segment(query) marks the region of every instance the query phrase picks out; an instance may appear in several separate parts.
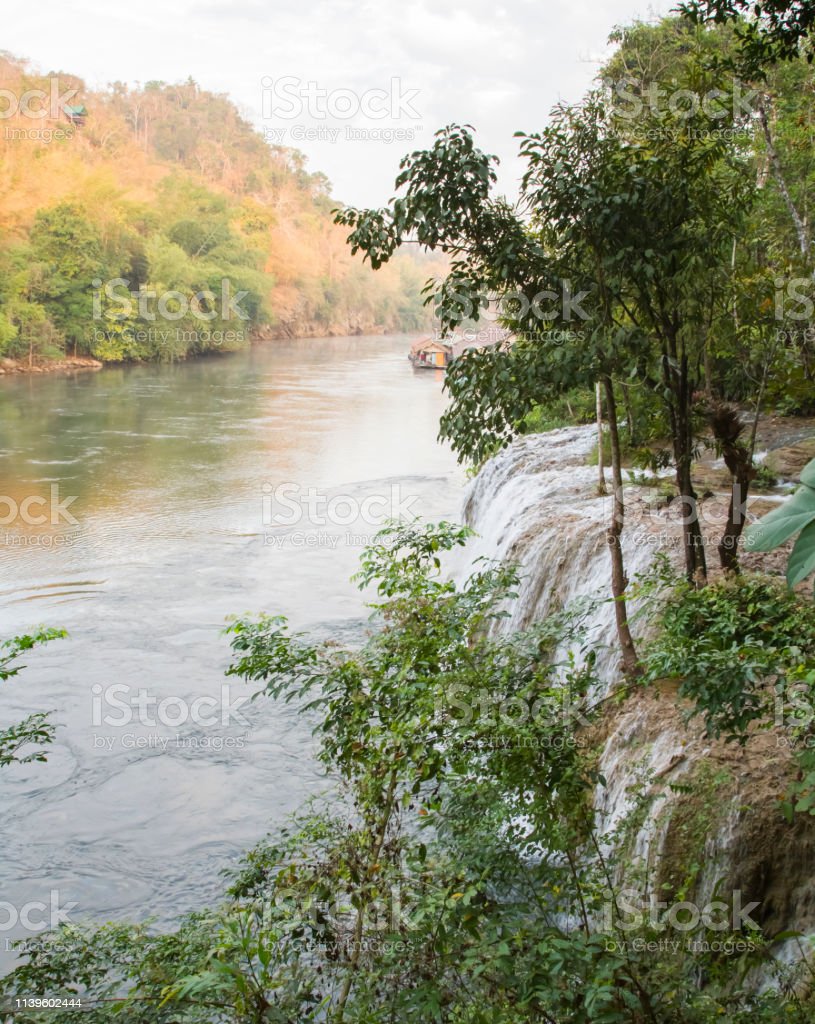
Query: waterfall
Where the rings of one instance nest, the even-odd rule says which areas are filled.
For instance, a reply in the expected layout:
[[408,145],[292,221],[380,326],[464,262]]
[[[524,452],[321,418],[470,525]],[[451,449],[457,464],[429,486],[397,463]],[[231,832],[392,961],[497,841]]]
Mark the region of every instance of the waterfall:
[[[470,567],[480,558],[515,562],[522,576],[518,594],[498,628],[508,632],[524,629],[570,603],[587,598],[589,607],[584,623],[586,646],[596,652],[595,670],[600,687],[596,697],[605,696],[619,681],[619,661],[606,530],[612,511],[612,498],[597,494],[597,468],[586,463],[597,437],[594,425],[573,427],[520,437],[492,458],[472,481],[464,499],[464,519],[478,534],[469,551]],[[598,787],[595,798],[601,832],[610,833],[631,809],[631,793],[644,772],[659,778],[683,760],[681,728],[670,728],[645,750],[635,741],[638,733],[649,730],[650,701],[630,710],[610,731],[599,762],[607,785]],[[626,493],[627,523],[621,540],[628,579],[648,570],[665,537],[677,532],[669,521],[642,513],[643,499]],[[636,854],[648,860],[659,846],[664,827],[657,807],[635,842]],[[555,661],[564,660],[567,651],[564,644],[554,654]],[[631,601],[628,614],[636,615],[636,601]],[[664,528],[661,534],[652,528],[657,521]]]
[[[597,652],[596,673],[606,689],[617,679],[618,652],[616,638],[614,607],[611,601],[610,562],[605,533],[611,514],[611,498],[597,495],[597,469],[586,463],[596,439],[595,426],[580,426],[520,437],[490,460],[472,482],[464,498],[464,519],[479,535],[471,548],[472,560],[483,557],[518,563],[523,574],[519,593],[501,627],[507,632],[522,629],[582,597],[597,601],[586,619],[587,641]],[[643,502],[637,497],[628,513],[631,527],[623,533],[622,547],[629,580],[648,569],[661,542],[652,517],[647,525],[641,514]]]
[[[647,877],[655,879],[681,837],[681,814],[674,820],[680,798],[673,784],[693,782],[696,766],[703,764],[726,770],[732,781],[728,791],[718,793],[721,804],[717,826],[706,839],[706,869],[698,880],[697,899],[709,899],[717,878],[727,876],[737,889],[747,879],[755,899],[766,900],[767,911],[785,927],[812,932],[815,915],[815,887],[808,882],[808,849],[802,846],[800,877],[793,887],[783,842],[768,843],[756,822],[777,822],[777,790],[767,785],[758,796],[758,782],[780,755],[762,744],[771,744],[769,735],[745,749],[706,737],[699,718],[686,723],[675,680],[634,692],[623,704],[608,703],[604,717],[598,769],[606,782],[595,790],[594,801],[602,846],[626,818],[639,791],[650,799],[649,809],[631,839],[627,859],[647,867]],[[621,682],[605,531],[611,515],[611,498],[597,495],[597,468],[586,463],[596,439],[595,426],[578,426],[518,438],[484,465],[465,493],[464,520],[478,533],[467,549],[469,571],[480,557],[515,562],[523,574],[517,596],[496,628],[507,632],[524,628],[580,598],[595,599],[585,619],[587,645],[596,651],[597,696],[604,696]],[[630,581],[650,567],[657,552],[667,552],[676,566],[681,562],[681,527],[676,509],[660,509],[640,487],[625,487],[626,523],[622,541],[626,572]],[[800,909],[774,911],[773,885],[803,893]],[[640,644],[652,624],[643,616],[636,618],[636,601],[628,602],[635,638]],[[783,959],[794,960],[798,954],[786,944],[780,952]],[[769,983],[760,971],[755,979],[758,986]],[[714,522],[709,536],[714,541],[718,527]],[[757,865],[746,873],[744,861]],[[566,652],[555,652],[557,662]]]

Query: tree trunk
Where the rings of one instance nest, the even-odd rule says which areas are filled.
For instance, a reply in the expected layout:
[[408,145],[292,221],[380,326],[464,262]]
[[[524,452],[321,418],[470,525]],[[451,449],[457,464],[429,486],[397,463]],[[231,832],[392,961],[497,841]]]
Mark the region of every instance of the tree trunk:
[[606,375],[603,379],[606,401],[606,408],[611,446],[613,487],[614,493],[612,519],[607,531],[607,538],[611,560],[612,594],[614,599],[617,634],[621,649],[623,671],[627,677],[637,676],[641,671],[632,635],[628,624],[625,594],[628,583],[625,573],[622,549],[620,540],[624,526],[624,506],[620,448],[615,399],[612,380]]
[[709,418],[714,436],[721,448],[723,457],[732,479],[727,521],[718,548],[720,563],[725,572],[740,572],[738,547],[745,521],[745,506],[750,484],[755,475],[752,459],[756,425],[758,421],[758,411],[754,423],[750,449],[738,441],[744,428],[738,410],[730,405],[720,404],[712,408]]
[[633,407],[631,400],[630,389],[628,385],[624,383],[621,386],[626,414],[629,445],[633,448],[637,443],[636,425]]
[[[721,567],[726,571],[736,573],[740,572],[738,545],[745,521],[745,505],[749,490],[750,482],[755,475],[751,460],[744,446],[738,445],[733,448],[733,469],[726,453],[724,457],[733,477],[728,512],[728,517],[723,534],[718,546],[718,550]],[[748,456],[745,460],[737,452]]]
[[809,252],[809,242],[808,233],[803,220],[793,201],[786,182],[780,160],[773,141],[766,107],[769,97],[760,95],[758,101],[758,108],[759,118],[764,137],[769,163],[775,178],[784,203],[792,220],[798,238],[799,246],[802,255],[807,259]]
[[685,569],[688,581],[702,587],[706,583],[707,575],[704,545],[698,514],[697,497],[692,484],[693,429],[691,407],[692,400],[686,354],[677,359],[676,348],[674,344],[670,360],[668,351],[663,351],[663,374],[666,388],[671,397],[668,403],[675,463],[675,478],[683,514],[682,522]]
[[709,398],[713,398],[713,375],[710,361],[709,344],[709,335],[706,335],[703,345],[703,366],[705,382],[705,393]]
[[677,429],[674,439],[674,448],[676,471],[676,482],[683,511],[683,518],[682,522],[686,575],[689,581],[699,586],[705,585],[707,578],[706,561],[703,538],[699,519],[696,493],[693,487],[691,474],[693,447],[692,426],[690,422],[689,410],[679,408],[676,413]]
[[605,484],[604,461],[604,446],[603,423],[602,396],[602,387],[599,381],[595,385],[598,455],[598,481],[597,490],[599,495],[603,496],[607,493]]

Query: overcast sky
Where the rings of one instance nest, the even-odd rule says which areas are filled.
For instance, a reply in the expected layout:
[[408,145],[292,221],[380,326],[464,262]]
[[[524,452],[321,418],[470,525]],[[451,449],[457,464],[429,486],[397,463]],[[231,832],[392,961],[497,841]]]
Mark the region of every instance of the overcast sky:
[[[482,148],[501,156],[501,187],[513,195],[519,172],[513,131],[540,129],[553,103],[579,99],[596,74],[612,26],[670,11],[675,0],[498,0],[419,2],[401,0],[142,0],[124,5],[105,0],[44,0],[17,6],[4,25],[3,47],[18,57],[28,57],[40,71],[62,70],[82,76],[91,88],[113,81],[185,80],[190,74],[203,88],[229,94],[245,116],[272,140],[304,151],[310,169],[327,173],[336,198],[355,205],[377,205],[390,197],[400,156],[418,146],[427,146],[435,129],[452,122],[473,124]],[[309,140],[309,130],[323,136]]]

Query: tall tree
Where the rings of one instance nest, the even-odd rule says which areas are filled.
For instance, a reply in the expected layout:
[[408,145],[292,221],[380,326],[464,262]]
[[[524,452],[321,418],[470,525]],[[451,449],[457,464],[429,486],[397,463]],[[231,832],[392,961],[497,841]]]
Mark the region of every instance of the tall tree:
[[[669,420],[678,491],[687,505],[682,526],[687,577],[703,581],[706,562],[691,473],[694,450],[694,397],[703,372],[707,327],[729,291],[731,245],[753,197],[748,170],[726,130],[740,114],[731,91],[721,88],[715,102],[692,109],[656,109],[648,102],[622,108],[617,97],[594,93],[578,106],[557,108],[544,131],[522,137],[521,152],[528,164],[517,209],[490,196],[491,162],[476,150],[467,128],[444,129],[431,150],[404,158],[396,187],[405,193],[383,211],[341,210],[337,219],[353,228],[350,243],[368,254],[375,267],[386,261],[398,246],[409,240],[451,253],[452,270],[438,291],[438,311],[444,326],[452,328],[466,315],[480,315],[489,295],[521,294],[521,310],[504,317],[507,323],[531,341],[523,346],[523,361],[540,360],[533,379],[553,381],[568,363],[597,375],[639,373],[663,398]],[[506,440],[525,404],[518,401],[517,376],[489,378],[465,357],[448,377],[454,402],[441,428],[459,450],[480,458],[491,442]],[[582,318],[580,342],[552,349],[551,329],[574,326]],[[560,295],[559,309],[541,309],[539,296]],[[468,428],[463,411],[478,417]],[[476,409],[466,401],[477,390]]]
[[93,279],[104,276],[101,242],[98,233],[83,211],[76,204],[62,203],[38,213],[31,234],[32,257],[42,268],[38,298],[51,320],[75,351],[85,347],[92,322]]
[[[412,238],[432,249],[441,248],[451,259],[451,271],[431,295],[444,328],[451,330],[498,299],[504,321],[512,327],[517,339],[513,347],[469,352],[450,367],[446,384],[454,400],[441,422],[441,431],[461,457],[477,461],[515,434],[524,415],[543,397],[582,383],[604,380],[616,489],[612,524],[608,532],[619,636],[625,672],[632,674],[638,669],[636,653],[628,624],[625,600],[626,580],[621,543],[624,510],[613,376],[626,361],[628,351],[636,348],[636,337],[618,319],[613,291],[596,275],[596,255],[586,234],[572,218],[570,206],[585,201],[590,186],[583,180],[579,158],[568,165],[576,173],[551,207],[538,198],[531,221],[500,198],[491,197],[494,159],[476,149],[469,129],[454,125],[438,133],[433,149],[406,157],[396,186],[406,192],[385,211],[338,211],[338,221],[353,228],[349,241],[379,268],[399,246]],[[560,119],[550,133],[553,176],[567,129]],[[583,122],[576,111],[562,111],[571,128]],[[593,131],[593,144],[615,144]],[[583,152],[593,151],[587,135]],[[597,149],[594,168],[603,162]],[[523,200],[533,200],[531,188]]]

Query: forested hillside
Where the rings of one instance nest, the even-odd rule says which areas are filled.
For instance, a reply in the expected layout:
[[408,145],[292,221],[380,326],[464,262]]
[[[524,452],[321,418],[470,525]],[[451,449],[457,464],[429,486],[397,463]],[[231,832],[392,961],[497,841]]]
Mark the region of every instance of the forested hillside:
[[[379,276],[346,251],[343,230],[332,224],[331,211],[337,204],[322,173],[308,173],[303,156],[295,150],[271,146],[242,118],[230,99],[203,90],[191,79],[181,85],[150,81],[141,89],[116,82],[103,92],[89,91],[80,78],[61,72],[35,73],[26,62],[0,55],[0,87],[4,92],[0,141],[0,356],[33,360],[69,354],[93,356],[101,360],[174,359],[202,351],[241,347],[258,334],[266,337],[420,329],[426,319],[419,292],[429,270],[407,255]],[[41,90],[48,99],[14,106],[7,97],[23,97],[29,90]]]

